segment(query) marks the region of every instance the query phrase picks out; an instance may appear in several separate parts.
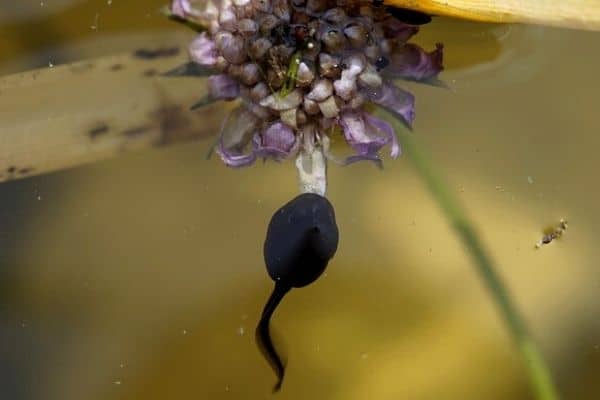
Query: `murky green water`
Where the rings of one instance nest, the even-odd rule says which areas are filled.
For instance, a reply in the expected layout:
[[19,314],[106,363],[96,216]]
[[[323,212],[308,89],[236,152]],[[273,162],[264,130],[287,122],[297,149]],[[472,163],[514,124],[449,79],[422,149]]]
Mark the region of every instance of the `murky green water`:
[[[146,151],[64,172],[0,184],[0,391],[6,399],[269,399],[274,376],[254,345],[253,329],[272,285],[263,268],[261,248],[267,221],[274,210],[297,193],[293,163],[257,165],[247,170],[228,170],[217,160],[204,160],[210,140],[156,151]],[[596,399],[600,394],[600,311],[597,233],[600,222],[598,182],[600,133],[598,79],[600,34],[533,27],[484,25],[437,19],[416,38],[425,46],[444,41],[448,68],[441,76],[452,90],[409,85],[418,98],[415,133],[429,149],[477,225],[551,365],[565,399]],[[527,399],[531,398],[521,363],[467,257],[406,158],[387,162],[383,173],[369,165],[330,168],[329,198],[335,204],[341,235],[340,248],[325,277],[306,289],[294,291],[277,311],[274,324],[289,365],[281,399]],[[23,2],[19,12],[10,12],[12,2],[0,1],[0,74],[119,52],[146,43],[148,37],[181,29],[164,20],[157,11],[163,1],[121,1]],[[569,229],[560,240],[535,251],[544,228],[562,218],[569,219]]]

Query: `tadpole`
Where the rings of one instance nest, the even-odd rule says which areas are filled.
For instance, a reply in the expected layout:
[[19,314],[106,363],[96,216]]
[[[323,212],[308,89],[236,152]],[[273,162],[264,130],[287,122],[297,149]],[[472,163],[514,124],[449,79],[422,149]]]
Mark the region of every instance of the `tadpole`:
[[311,193],[304,193],[290,201],[275,212],[269,224],[264,245],[264,259],[268,273],[275,283],[275,287],[265,306],[256,330],[256,340],[259,348],[277,376],[277,382],[273,390],[275,392],[280,389],[285,374],[285,366],[272,341],[270,331],[270,320],[276,308],[285,295],[293,288],[303,287],[315,281],[323,272],[336,251],[339,238],[333,207],[325,197]]

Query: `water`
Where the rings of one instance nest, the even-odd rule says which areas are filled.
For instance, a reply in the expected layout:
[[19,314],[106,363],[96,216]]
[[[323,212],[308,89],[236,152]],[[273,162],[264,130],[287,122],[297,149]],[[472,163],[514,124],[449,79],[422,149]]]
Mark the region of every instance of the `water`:
[[[270,213],[297,193],[293,163],[256,165],[248,170],[228,170],[217,160],[203,160],[210,140],[156,151],[145,151],[72,170],[0,185],[1,292],[0,297],[0,389],[10,399],[61,399],[268,398],[275,378],[253,343],[253,329],[271,286],[262,262],[261,246]],[[600,123],[596,111],[600,34],[533,27],[482,25],[439,19],[423,29],[416,41],[430,47],[437,41],[445,42],[448,69],[442,76],[452,90],[408,85],[417,97],[416,132],[471,215],[549,361],[565,399],[596,399],[600,391],[596,377],[600,368],[600,315],[597,233],[600,193],[596,185]],[[310,287],[292,292],[275,314],[276,339],[289,362],[281,399],[361,399],[530,399],[522,366],[468,258],[405,156],[396,161],[387,160],[383,173],[370,165],[330,168],[329,196],[336,208],[341,235],[340,248],[325,277]],[[114,1],[110,5],[105,1],[45,3],[43,13],[35,2],[0,19],[1,74],[131,49],[153,36],[179,30],[156,12],[162,1]],[[561,239],[535,250],[547,226],[556,226],[563,217],[570,226]]]

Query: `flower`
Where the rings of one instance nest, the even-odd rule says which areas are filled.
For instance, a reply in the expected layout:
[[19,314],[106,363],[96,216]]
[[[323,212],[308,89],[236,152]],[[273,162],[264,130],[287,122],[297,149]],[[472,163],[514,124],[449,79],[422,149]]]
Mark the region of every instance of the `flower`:
[[[210,74],[208,81],[209,96],[199,104],[203,105],[218,100],[242,99],[223,124],[216,150],[227,166],[236,167],[251,165],[258,157],[284,161],[302,152],[310,154],[319,147],[325,157],[342,164],[368,159],[381,165],[380,150],[389,145],[391,158],[399,157],[400,148],[392,125],[368,113],[373,105],[381,107],[410,127],[415,117],[414,96],[394,84],[393,79],[433,82],[443,67],[443,46],[439,43],[431,53],[407,41],[418,32],[418,26],[405,23],[393,17],[382,3],[363,0],[173,0],[170,11],[176,18],[205,29],[190,43],[189,52],[194,68],[180,68],[173,71],[195,71],[196,76]],[[355,154],[340,160],[329,153],[330,136],[340,133],[353,150]]]

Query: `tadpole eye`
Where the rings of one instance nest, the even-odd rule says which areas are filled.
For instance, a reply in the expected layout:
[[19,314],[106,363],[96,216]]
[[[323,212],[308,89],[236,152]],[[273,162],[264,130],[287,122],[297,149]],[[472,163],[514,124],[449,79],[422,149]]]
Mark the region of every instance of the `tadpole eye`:
[[339,236],[332,205],[325,197],[310,193],[306,193],[298,196],[279,209],[273,216],[269,225],[264,246],[264,257],[268,273],[274,281],[289,287],[301,287],[310,284],[322,274],[337,248]]

